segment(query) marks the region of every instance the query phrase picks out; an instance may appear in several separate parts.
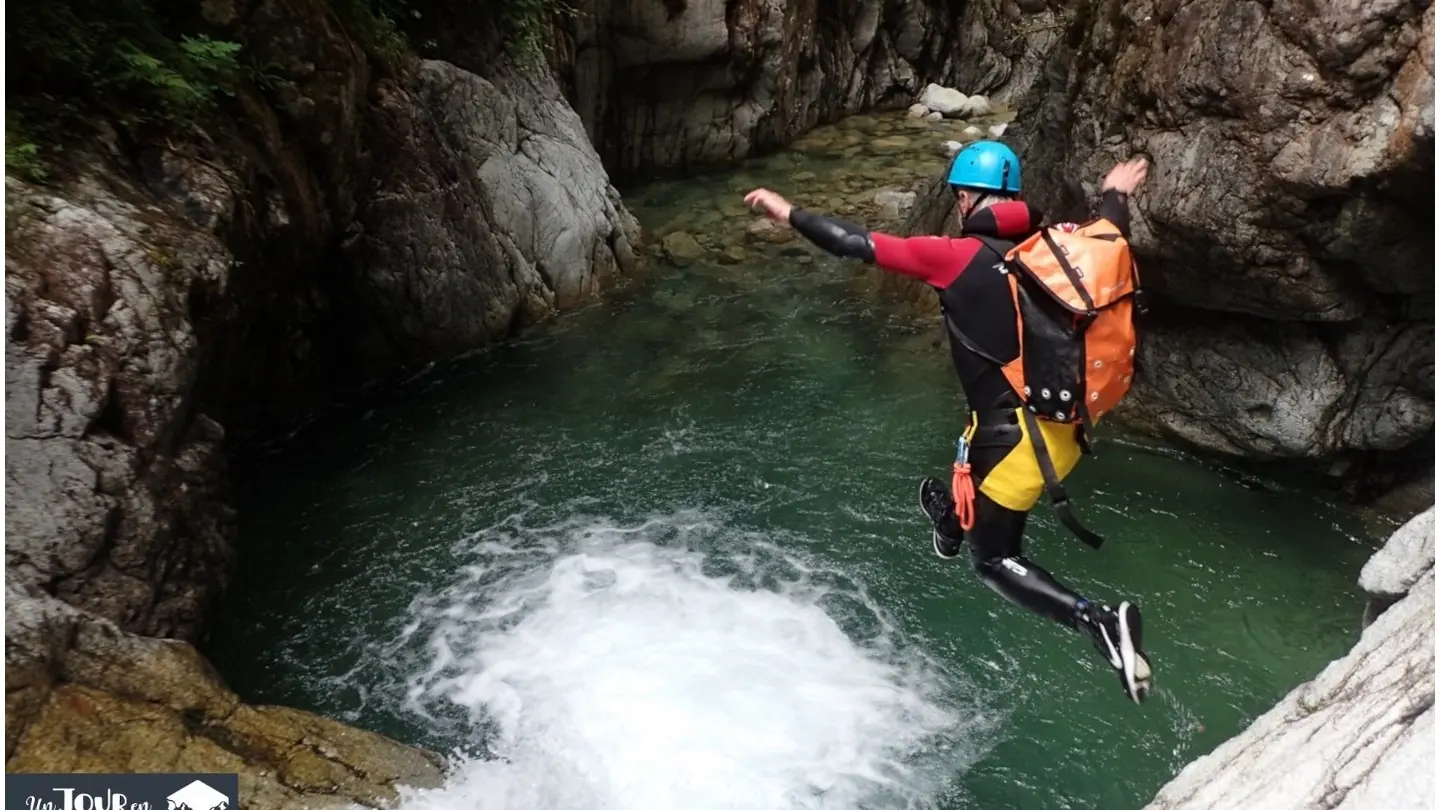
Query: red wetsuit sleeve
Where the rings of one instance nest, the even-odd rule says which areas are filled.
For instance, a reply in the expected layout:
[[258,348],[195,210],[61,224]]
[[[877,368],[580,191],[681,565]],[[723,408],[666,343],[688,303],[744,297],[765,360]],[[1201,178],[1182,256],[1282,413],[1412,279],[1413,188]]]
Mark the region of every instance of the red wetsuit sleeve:
[[938,236],[926,236],[905,238],[872,232],[871,237],[876,265],[887,271],[916,278],[934,287],[943,289],[953,282],[975,257],[983,244],[972,238],[954,238]]

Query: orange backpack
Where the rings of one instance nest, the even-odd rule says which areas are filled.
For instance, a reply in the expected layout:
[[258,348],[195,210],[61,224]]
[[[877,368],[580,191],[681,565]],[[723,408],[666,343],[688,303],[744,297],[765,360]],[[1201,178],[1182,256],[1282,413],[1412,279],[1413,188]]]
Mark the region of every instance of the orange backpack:
[[1137,334],[1134,317],[1144,312],[1137,268],[1129,244],[1115,224],[1101,217],[1070,231],[1046,227],[1007,250],[991,244],[1002,256],[1017,314],[1020,353],[1001,370],[1023,404],[1022,410],[1046,486],[1063,522],[1083,540],[1097,549],[1103,539],[1086,530],[1072,515],[1035,419],[1075,424],[1083,452],[1090,453],[1091,428],[1129,393],[1136,364]]
[[1018,318],[1020,355],[1002,368],[1006,377],[1027,408],[1043,420],[1078,423],[1086,433],[1129,392],[1133,378],[1137,337],[1133,316],[1139,285],[1138,271],[1129,245],[1117,227],[1106,219],[1096,219],[1071,232],[1050,228],[1042,229],[1003,254]]

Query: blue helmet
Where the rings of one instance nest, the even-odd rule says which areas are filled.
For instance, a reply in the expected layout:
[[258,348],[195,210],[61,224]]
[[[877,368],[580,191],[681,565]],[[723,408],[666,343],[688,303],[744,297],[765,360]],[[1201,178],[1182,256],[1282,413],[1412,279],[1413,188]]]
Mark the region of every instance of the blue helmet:
[[976,141],[960,150],[951,165],[947,181],[954,188],[1017,194],[1021,191],[1021,171],[1019,158],[1010,148],[997,141]]

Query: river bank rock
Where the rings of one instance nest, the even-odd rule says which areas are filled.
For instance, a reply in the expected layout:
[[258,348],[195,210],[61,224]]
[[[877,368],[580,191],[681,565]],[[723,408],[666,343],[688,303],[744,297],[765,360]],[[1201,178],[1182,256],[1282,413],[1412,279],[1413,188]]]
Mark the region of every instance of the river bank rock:
[[982,0],[965,7],[966,53],[956,83],[1016,107],[1018,117],[1004,134],[1023,160],[1026,194],[1056,220],[1088,217],[1097,203],[1099,181],[1114,162],[1140,152],[1153,159],[1150,180],[1130,205],[1142,280],[1155,302],[1134,395],[1114,415],[1166,437],[1212,451],[1253,459],[1302,463],[1362,499],[1372,498],[1433,468],[1434,395],[1433,344],[1434,11],[1432,2],[1339,6],[1314,14],[1250,4],[1164,3],[1130,0],[1019,4]]
[[[1434,716],[1435,638],[1434,507],[1399,530],[1365,568],[1389,568],[1388,559],[1406,558],[1406,578],[1420,570],[1405,594],[1364,629],[1352,651],[1329,665],[1312,681],[1295,688],[1276,706],[1212,752],[1188,764],[1144,810],[1307,810],[1324,807],[1339,810],[1421,810],[1431,806],[1435,789],[1435,721]],[[1362,573],[1361,584],[1374,581]]]
[[1371,596],[1364,619],[1366,626],[1412,589],[1420,578],[1433,568],[1435,557],[1435,512],[1432,506],[1401,526],[1379,552],[1372,556],[1360,573],[1359,586]]
[[240,799],[244,806],[264,810],[306,807],[384,806],[398,797],[399,786],[434,787],[442,783],[444,763],[439,756],[305,712],[281,707],[246,705],[230,692],[199,653],[186,642],[141,637],[121,630],[112,623],[42,594],[6,585],[7,773],[201,772],[240,773]]

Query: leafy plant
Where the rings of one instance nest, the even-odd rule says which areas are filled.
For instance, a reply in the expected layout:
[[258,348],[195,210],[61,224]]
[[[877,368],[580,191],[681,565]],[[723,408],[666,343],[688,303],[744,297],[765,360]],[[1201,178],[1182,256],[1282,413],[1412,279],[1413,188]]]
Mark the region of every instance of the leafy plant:
[[509,36],[506,40],[512,45],[512,55],[527,60],[537,60],[544,58],[546,39],[553,17],[569,17],[577,14],[578,10],[566,0],[502,0],[501,11],[501,20]]
[[89,136],[97,118],[104,117],[132,130],[141,126],[186,127],[231,91],[239,73],[241,44],[208,37],[192,5],[178,0],[17,0],[11,3],[7,39],[12,65],[7,111],[14,124],[7,127],[6,168],[37,180],[46,176],[45,163],[69,141]]

